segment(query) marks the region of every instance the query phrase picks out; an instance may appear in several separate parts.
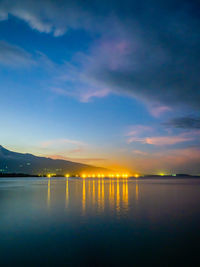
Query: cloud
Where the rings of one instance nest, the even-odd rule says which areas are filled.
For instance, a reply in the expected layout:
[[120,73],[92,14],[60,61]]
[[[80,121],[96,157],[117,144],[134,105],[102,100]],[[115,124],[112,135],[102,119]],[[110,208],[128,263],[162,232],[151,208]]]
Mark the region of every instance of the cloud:
[[78,147],[78,149],[81,149],[81,147],[86,145],[86,144],[80,141],[67,139],[55,139],[51,140],[48,140],[41,143],[41,147],[44,148],[61,148],[63,149],[70,146],[71,145],[79,146]]
[[[155,137],[155,129],[151,127],[143,125],[134,125],[136,126],[132,126],[130,131],[124,135],[128,136],[127,141],[128,144],[135,143],[139,143],[151,145],[156,146],[169,146],[181,143],[183,143],[196,140],[198,139],[200,135],[200,131],[198,130],[192,130],[194,131],[180,133],[175,135],[171,133],[171,135],[163,135],[165,134],[158,136],[157,134]],[[135,153],[137,153],[137,150],[135,150]]]
[[77,98],[81,102],[86,103],[90,102],[93,98],[102,98],[110,94],[110,91],[106,89],[99,90],[95,90],[95,88],[82,88],[82,84],[80,84],[80,86],[75,87],[74,90],[69,90],[68,86],[69,85],[65,84],[61,87],[55,87],[51,88],[51,91],[59,95],[64,96],[69,96]]
[[[100,44],[93,53],[95,59],[90,66],[85,66],[89,76],[102,84],[115,92],[128,95],[149,103],[166,107],[188,106],[195,109],[199,108],[200,98],[199,90],[200,86],[200,77],[197,70],[200,68],[200,59],[199,52],[200,38],[193,39],[191,35],[197,32],[197,28],[193,27],[192,22],[188,20],[188,31],[180,35],[173,29],[173,25],[170,25],[165,16],[166,27],[163,23],[162,18],[158,21],[161,23],[162,33],[158,24],[152,26],[149,33],[148,28],[133,22],[131,29],[125,25],[118,34],[118,39],[113,40],[113,36],[109,37],[107,41],[118,43],[123,42],[129,43],[129,48],[125,54],[116,51],[109,53],[109,49]],[[167,109],[157,110],[155,114],[159,114]],[[178,19],[174,23],[182,22]],[[187,20],[184,16],[181,20]],[[188,33],[190,28],[192,34]],[[190,38],[191,42],[188,41]]]
[[0,4],[0,19],[4,20],[8,19],[10,15],[14,16],[24,21],[33,29],[43,33],[52,33],[55,37],[63,35],[70,27],[75,29],[80,28],[87,28],[91,26],[90,19],[91,15],[82,7],[82,1],[78,1],[62,0],[58,1],[46,0],[42,1],[34,0],[15,0],[13,3],[9,0],[2,0]]
[[[155,5],[153,13],[148,5],[142,12],[142,15],[135,14],[133,8],[133,14],[127,13],[126,19],[124,13],[121,17],[114,16],[102,23],[105,31],[101,33],[99,39],[92,43],[91,47],[86,54],[76,54],[79,59],[79,66],[77,72],[79,72],[85,83],[85,87],[95,87],[95,91],[105,88],[117,94],[123,94],[137,99],[144,102],[149,106],[151,106],[150,111],[154,116],[159,116],[173,108],[188,107],[192,109],[198,109],[200,105],[200,96],[199,92],[200,84],[200,77],[198,71],[200,67],[200,39],[198,35],[200,24],[200,19],[189,11],[194,6],[189,4],[188,10],[183,4],[181,9],[164,9],[165,6]],[[73,80],[72,85],[77,86]]]
[[165,126],[177,128],[186,129],[200,129],[200,118],[196,117],[181,117],[177,118],[174,118],[163,124],[165,125]]
[[106,161],[108,160],[104,158],[76,158],[70,157],[59,155],[49,155],[47,156],[53,159],[59,159],[71,161],[80,163],[91,164],[99,164],[99,163],[101,164],[105,162]]
[[164,149],[164,151],[158,152],[153,152],[148,154],[144,157],[136,154],[131,158],[129,160],[130,167],[134,166],[135,170],[139,170],[140,172],[147,173],[151,173],[159,174],[160,172],[169,173],[182,173],[199,174],[200,170],[199,160],[200,156],[200,148],[190,147],[192,148],[172,149],[168,150]]
[[178,135],[180,136],[165,136],[147,137],[142,138],[136,137],[130,137],[128,140],[128,144],[135,142],[140,142],[140,143],[152,145],[157,146],[161,146],[172,145],[180,143],[187,142],[194,140],[194,137],[189,137],[182,135]]
[[167,112],[172,111],[172,108],[167,106],[158,105],[154,106],[155,105],[149,107],[150,114],[151,113],[155,118],[156,116],[156,118],[161,116],[162,115]]
[[143,125],[136,125],[129,127],[129,131],[124,135],[128,137],[127,139],[127,143],[129,144],[133,142],[142,142],[143,144],[144,140],[144,136],[145,136],[152,133],[155,130],[152,127]]
[[[51,72],[52,73],[49,85],[50,90],[54,93],[61,96],[72,97],[77,99],[81,102],[85,103],[90,102],[94,98],[101,98],[107,96],[112,92],[108,88],[104,88],[100,86],[89,77],[87,75],[82,69],[79,65],[75,66],[74,65],[66,61],[63,65],[59,66],[55,64]],[[80,58],[83,57],[81,53]]]
[[12,45],[4,41],[0,41],[0,64],[1,64],[14,67],[23,67],[35,64],[35,62],[32,58],[31,54],[30,54],[18,46]]
[[132,150],[132,153],[137,156],[142,156],[142,157],[150,155],[149,154],[149,153],[144,151],[138,150]]
[[7,19],[11,15],[23,20],[33,29],[56,36],[63,35],[69,29],[83,29],[93,34],[94,39],[85,54],[76,53],[79,63],[78,68],[76,59],[72,64],[78,74],[78,82],[75,80],[62,83],[62,89],[68,93],[81,86],[81,90],[86,92],[82,97],[83,101],[87,101],[87,94],[98,97],[106,96],[105,90],[118,94],[122,94],[139,99],[148,104],[161,106],[151,112],[155,116],[159,116],[169,108],[186,106],[192,109],[200,109],[200,77],[199,73],[200,65],[200,39],[199,35],[200,21],[198,12],[200,4],[196,1],[182,1],[178,0],[160,1],[115,1],[96,1],[92,3],[85,1],[83,5],[81,0],[71,1],[57,1],[47,0],[43,1],[23,0],[3,0],[0,4],[0,20]]
[[101,89],[103,90],[95,90],[97,91],[92,90],[86,91],[81,94],[83,95],[80,95],[80,98],[81,102],[86,102],[86,103],[90,101],[93,98],[102,98],[106,96],[110,93],[110,90],[106,89]]
[[133,125],[135,126],[131,126],[129,130],[126,134],[126,136],[133,136],[135,137],[144,133],[145,134],[149,132],[152,132],[153,130],[153,128],[149,126],[143,125]]
[[174,145],[175,144],[186,142],[194,140],[194,138],[192,137],[185,136],[182,134],[178,136],[164,136],[154,137],[150,137],[144,138],[141,142],[148,144],[154,145],[157,146]]

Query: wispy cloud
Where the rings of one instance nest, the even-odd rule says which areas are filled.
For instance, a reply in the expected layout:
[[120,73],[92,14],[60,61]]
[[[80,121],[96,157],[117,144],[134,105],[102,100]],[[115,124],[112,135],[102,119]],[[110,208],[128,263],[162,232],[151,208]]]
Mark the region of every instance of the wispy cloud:
[[128,140],[128,144],[135,142],[139,142],[143,144],[147,144],[151,145],[160,146],[172,145],[180,143],[187,142],[194,140],[194,137],[187,137],[183,135],[178,135],[180,136],[165,136],[147,137],[142,138],[136,137],[130,137]]
[[194,140],[194,137],[190,137],[183,135],[185,134],[181,134],[178,136],[167,136],[151,137],[147,137],[140,141],[143,143],[148,144],[159,146],[172,145],[180,143],[187,142]]
[[152,115],[157,118],[158,118],[164,114],[173,110],[171,107],[164,105],[150,105],[149,110]]
[[35,64],[35,61],[33,60],[32,55],[27,52],[23,49],[17,46],[13,45],[10,44],[4,41],[0,41],[0,64],[1,64],[13,67],[22,67],[29,66]]
[[152,145],[157,146],[161,146],[174,145],[179,143],[183,143],[195,140],[200,137],[200,131],[198,130],[194,130],[189,132],[185,132],[174,135],[173,134],[169,135],[156,135],[155,137],[155,131],[156,130],[151,127],[142,125],[135,125],[137,126],[132,126],[132,130],[131,130],[125,135],[129,138],[127,138],[127,143],[130,144],[135,142],[137,143],[138,142],[144,144]]
[[85,103],[89,102],[92,98],[102,98],[110,94],[110,90],[106,89],[102,89],[100,90],[95,90],[97,91],[89,90],[87,91],[82,93],[82,95],[80,97],[81,102],[87,102]]
[[192,130],[195,129],[200,129],[200,118],[198,117],[191,117],[187,116],[189,117],[182,117],[170,119],[168,122],[164,123],[165,126],[170,127],[184,129]]
[[142,156],[143,157],[149,155],[149,153],[144,151],[138,150],[133,150],[131,151],[134,155],[138,156]]
[[83,142],[75,140],[65,139],[54,139],[52,140],[48,140],[41,143],[41,147],[44,148],[46,148],[56,146],[61,146],[70,144],[75,145],[81,146],[86,145]]
[[[53,68],[51,82],[49,86],[50,90],[54,93],[61,96],[72,97],[77,99],[81,102],[85,102],[85,103],[89,102],[94,98],[101,98],[107,96],[112,92],[107,88],[103,87],[97,82],[93,80],[89,77],[86,69],[79,64],[75,66],[68,62],[66,62],[60,66],[58,66],[55,64]],[[79,53],[79,59],[83,57],[83,55]],[[85,58],[84,61],[91,59]]]
[[54,159],[59,159],[71,161],[80,163],[96,165],[103,164],[108,160],[104,158],[90,158],[84,157],[86,158],[71,157],[60,155],[47,155],[47,157]]
[[128,136],[137,137],[137,136],[142,134],[146,134],[153,131],[153,128],[151,126],[141,125],[135,125],[130,127],[128,128],[130,128],[128,132],[127,131],[126,136]]
[[63,35],[69,28],[74,28],[72,29],[81,28],[86,29],[90,27],[91,23],[91,18],[92,14],[88,14],[86,10],[82,8],[81,1],[69,1],[62,0],[58,2],[56,1],[47,0],[40,2],[41,1],[23,0],[15,0],[13,3],[9,0],[2,0],[0,4],[0,19],[4,20],[8,19],[10,15],[14,16],[24,21],[33,29],[43,33],[52,33],[55,37]]
[[110,90],[106,89],[96,90],[96,88],[93,89],[85,88],[85,90],[81,90],[82,83],[80,83],[80,86],[77,85],[74,90],[69,90],[67,84],[67,82],[64,86],[63,84],[63,88],[59,87],[55,87],[51,88],[51,91],[61,96],[68,96],[73,97],[77,99],[79,99],[80,102],[86,103],[90,102],[93,98],[101,98],[105,97],[110,94]]
[[141,170],[145,173],[150,173],[150,172],[158,174],[161,172],[174,173],[186,173],[199,174],[200,170],[199,160],[200,156],[200,148],[191,147],[190,148],[174,149],[170,149],[168,151],[165,147],[164,151],[154,152],[148,153],[147,155],[143,156],[133,153],[132,160],[131,158],[130,163],[134,164],[135,169]]
[[144,125],[136,125],[129,127],[129,131],[124,135],[128,137],[127,139],[127,143],[129,144],[133,142],[144,142],[144,136],[145,136],[153,132],[154,129],[152,127]]
[[[88,49],[84,56],[80,60],[79,74],[83,77],[79,80],[82,84],[83,92],[86,88],[93,91],[92,96],[107,95],[101,91],[107,89],[115,93],[125,94],[151,104],[160,104],[161,108],[151,111],[154,116],[158,116],[167,111],[169,107],[188,106],[193,109],[198,109],[200,101],[199,88],[200,84],[199,67],[200,58],[199,49],[199,32],[200,22],[198,14],[192,11],[199,8],[197,1],[187,1],[177,9],[172,0],[156,2],[153,9],[151,3],[143,1],[139,2],[124,1],[122,6],[114,0],[110,6],[106,1],[95,1],[92,6],[88,1],[83,5],[81,0],[57,1],[7,0],[1,0],[0,5],[0,20],[9,19],[9,14],[26,22],[32,29],[57,36],[63,35],[69,29],[83,29],[98,36]],[[81,83],[76,83],[71,87],[77,87]],[[175,7],[168,9],[168,5]],[[78,62],[73,62],[74,67]],[[67,85],[64,90],[68,91]],[[82,83],[85,78],[85,84]]]

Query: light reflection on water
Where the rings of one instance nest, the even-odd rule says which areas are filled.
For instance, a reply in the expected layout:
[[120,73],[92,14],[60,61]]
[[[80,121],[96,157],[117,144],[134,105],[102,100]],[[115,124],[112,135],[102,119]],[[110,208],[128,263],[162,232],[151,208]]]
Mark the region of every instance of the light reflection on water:
[[[127,179],[101,179],[103,178],[97,179],[98,178],[92,179],[81,179],[77,182],[76,180],[76,188],[77,186],[75,196],[74,193],[70,195],[70,188],[69,184],[74,183],[73,178],[65,178],[65,181],[63,179],[59,180],[53,179],[48,179],[47,186],[47,207],[50,208],[51,206],[51,201],[54,202],[56,201],[57,195],[51,196],[51,186],[55,187],[57,183],[63,184],[65,182],[65,205],[67,209],[69,204],[73,202],[73,198],[76,198],[76,202],[78,200],[82,201],[82,214],[92,209],[96,208],[96,212],[104,212],[105,207],[110,209],[120,215],[122,208],[124,213],[128,213],[129,205],[129,184]],[[138,199],[139,190],[138,188],[138,184],[136,181],[135,186],[135,194],[134,191],[136,202]],[[61,198],[61,192],[59,192],[59,198]],[[82,194],[79,193],[82,188]]]
[[137,266],[157,265],[161,266],[173,266],[173,262],[178,267],[177,261],[186,264],[187,260],[198,255],[198,241],[200,237],[200,179],[150,179],[146,180],[142,179],[72,178],[15,178],[7,179],[0,179],[0,263],[10,265],[14,263],[29,266],[32,262],[34,266],[43,265],[61,265],[66,264],[74,266],[133,266],[133,262]]

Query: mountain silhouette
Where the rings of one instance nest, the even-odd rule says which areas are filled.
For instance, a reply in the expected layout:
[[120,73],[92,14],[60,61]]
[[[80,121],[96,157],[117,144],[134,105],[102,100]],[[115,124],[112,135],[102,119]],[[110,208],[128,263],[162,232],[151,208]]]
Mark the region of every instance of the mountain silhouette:
[[44,175],[48,173],[61,174],[63,175],[67,173],[74,174],[80,174],[83,172],[92,172],[97,173],[99,172],[108,173],[108,169],[97,167],[92,166],[80,163],[73,162],[65,160],[54,159],[43,157],[39,157],[31,154],[25,153],[27,154],[21,153],[13,152],[6,149],[0,145],[0,173],[24,173],[32,175],[37,175],[39,174]]

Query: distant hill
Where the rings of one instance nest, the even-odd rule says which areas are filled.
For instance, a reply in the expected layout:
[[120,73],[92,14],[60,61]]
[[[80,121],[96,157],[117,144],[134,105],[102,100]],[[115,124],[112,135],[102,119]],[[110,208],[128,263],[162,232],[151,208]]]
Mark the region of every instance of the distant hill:
[[26,154],[9,151],[0,145],[0,173],[24,173],[32,175],[52,173],[57,174],[64,174],[68,173],[73,174],[80,174],[83,172],[97,173],[99,172],[108,173],[108,169],[101,168],[88,165],[64,160],[57,160],[49,158],[35,156],[31,154]]

